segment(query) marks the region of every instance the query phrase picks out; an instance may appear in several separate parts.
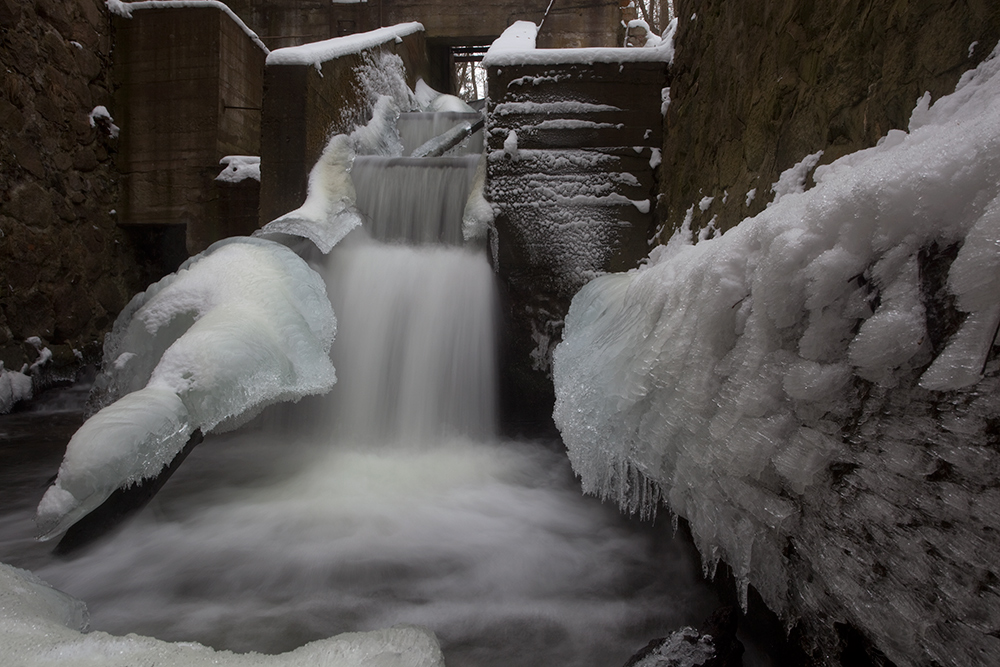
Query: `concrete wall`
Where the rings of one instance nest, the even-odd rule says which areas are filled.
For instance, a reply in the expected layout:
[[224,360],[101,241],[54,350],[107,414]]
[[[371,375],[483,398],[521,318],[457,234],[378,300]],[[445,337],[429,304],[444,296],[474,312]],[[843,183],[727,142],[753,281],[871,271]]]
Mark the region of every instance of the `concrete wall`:
[[[813,152],[825,150],[820,165],[873,144],[891,128],[905,128],[916,101],[927,90],[936,98],[952,90],[962,72],[980,62],[1000,39],[1000,4],[989,0],[922,0],[918,2],[884,2],[880,0],[772,0],[748,3],[724,0],[675,0],[680,21],[669,108],[665,120],[664,167],[672,176],[663,181],[663,214],[669,231],[679,226],[692,205],[695,226],[705,226],[714,215],[723,230],[762,210],[773,197],[770,188],[782,172]],[[756,196],[749,206],[722,206],[723,196],[728,193],[728,202],[744,202],[749,191],[756,188]],[[706,195],[716,199],[704,213],[695,205]]]
[[218,218],[218,191],[215,178],[220,171],[219,158],[233,154],[258,155],[260,148],[260,116],[265,52],[229,16],[215,8],[134,10],[132,18],[115,17],[115,76],[118,87],[115,98],[122,129],[118,165],[122,176],[119,220],[122,225],[184,226],[187,252],[193,254],[233,231],[246,234],[253,229],[224,230]]
[[[666,63],[625,63],[608,64],[489,67],[487,199],[494,204],[497,270],[502,285],[508,333],[503,383],[504,412],[529,428],[549,425],[554,398],[551,383],[551,351],[561,338],[563,320],[573,294],[599,272],[628,270],[647,254],[655,226],[653,206],[658,188],[652,150],[662,142],[659,99],[667,80]],[[543,112],[531,104],[562,102],[603,105],[607,110]],[[504,144],[512,130],[517,136],[517,155],[505,152]],[[561,127],[548,121],[565,121],[578,127]]]

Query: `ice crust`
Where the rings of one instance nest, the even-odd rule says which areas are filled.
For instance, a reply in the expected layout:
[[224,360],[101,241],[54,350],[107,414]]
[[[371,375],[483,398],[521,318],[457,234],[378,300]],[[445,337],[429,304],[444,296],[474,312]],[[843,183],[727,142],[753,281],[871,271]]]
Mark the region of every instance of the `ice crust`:
[[321,667],[444,667],[444,659],[434,634],[419,627],[398,627],[361,633],[345,633],[332,638],[312,642],[290,652],[277,655],[243,654],[214,650],[193,642],[171,643],[133,634],[121,637],[101,632],[86,633],[87,611],[83,603],[51,587],[31,573],[0,563],[0,644],[4,650],[4,663],[21,667],[133,667],[138,664],[165,667]]
[[156,475],[181,450],[194,430],[221,431],[240,425],[270,404],[328,391],[337,379],[328,355],[337,325],[321,277],[290,249],[271,241],[240,237],[220,241],[132,299],[119,317],[105,342],[104,368],[95,385],[94,397],[100,409],[72,436],[56,481],[39,504],[36,519],[44,539],[56,536],[105,500],[115,489]]
[[[683,229],[640,270],[595,278],[575,296],[554,358],[555,418],[585,492],[611,499],[629,511],[653,515],[661,501],[689,523],[709,574],[721,558],[733,568],[742,596],[752,583],[771,608],[783,614],[826,608],[865,628],[891,659],[904,664],[925,650],[944,664],[965,664],[991,650],[986,628],[951,635],[949,618],[997,606],[944,576],[974,577],[996,552],[972,526],[995,525],[998,505],[989,481],[996,461],[976,448],[986,423],[1000,411],[993,389],[977,388],[998,372],[992,357],[1000,315],[996,299],[1000,265],[1000,62],[996,51],[974,71],[963,76],[954,93],[931,104],[928,95],[914,109],[908,132],[893,131],[875,147],[849,155],[814,171],[815,188],[802,192],[802,178],[819,156],[810,156],[782,178],[779,201],[721,236],[690,245],[691,229]],[[957,314],[955,334],[936,344],[928,327],[930,256],[946,248],[959,248],[944,282]],[[934,520],[966,502],[984,503],[982,510],[958,513],[971,533],[900,529],[927,511]],[[968,487],[926,488],[939,456],[971,479]],[[865,585],[877,557],[901,580],[918,571],[914,586]],[[801,550],[813,549],[809,580],[792,581],[789,543]],[[850,488],[866,488],[862,508],[832,485],[839,469],[853,475]],[[945,555],[938,570],[925,569],[925,543]],[[934,606],[923,609],[917,586],[934,586]],[[867,541],[853,542],[842,530],[870,531]],[[829,507],[853,518],[840,528]],[[861,432],[879,440],[855,440]],[[905,619],[923,619],[919,629]]]

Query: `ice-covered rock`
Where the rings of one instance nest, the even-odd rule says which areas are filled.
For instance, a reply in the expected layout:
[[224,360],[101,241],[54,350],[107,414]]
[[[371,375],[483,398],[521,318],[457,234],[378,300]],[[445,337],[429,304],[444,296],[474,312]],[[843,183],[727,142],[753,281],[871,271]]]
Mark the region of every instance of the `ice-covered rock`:
[[337,325],[321,277],[288,248],[268,240],[236,238],[218,242],[136,297],[125,308],[105,342],[103,370],[95,385],[94,397],[100,409],[72,437],[57,478],[40,503],[36,519],[44,539],[56,536],[100,504],[116,489],[156,475],[183,447],[196,428],[204,433],[232,429],[253,417],[268,405],[329,391],[336,379],[328,354]]
[[[684,229],[641,270],[594,279],[575,296],[554,361],[557,403],[554,415],[584,489],[639,513],[654,513],[661,500],[689,522],[709,574],[720,559],[731,566],[743,595],[751,583],[785,620],[832,633],[832,626],[855,627],[892,660],[905,663],[983,664],[1000,660],[998,597],[995,588],[998,498],[995,421],[1000,415],[996,345],[1000,315],[995,288],[1000,260],[1000,59],[996,51],[946,98],[918,103],[908,132],[894,131],[878,145],[815,170],[816,187],[800,193],[800,172],[790,173],[779,202],[721,236],[689,246],[690,230]],[[969,613],[987,615],[968,626]]]
[[0,645],[4,649],[3,663],[23,667],[133,667],[139,663],[164,667],[321,667],[444,667],[444,660],[438,643],[432,632],[416,627],[397,627],[369,632],[347,633],[327,639],[312,642],[292,651],[278,655],[242,654],[216,650],[191,642],[170,643],[133,634],[121,637],[101,632],[87,632],[87,612],[83,603],[50,587],[32,573],[0,563]]

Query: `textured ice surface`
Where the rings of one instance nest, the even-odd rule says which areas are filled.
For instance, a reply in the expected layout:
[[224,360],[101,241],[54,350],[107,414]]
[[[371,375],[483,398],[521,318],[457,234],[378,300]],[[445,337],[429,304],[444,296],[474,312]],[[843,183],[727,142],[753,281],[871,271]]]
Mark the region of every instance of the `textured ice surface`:
[[216,651],[193,642],[171,643],[133,634],[121,637],[101,632],[86,633],[87,613],[83,603],[50,587],[46,583],[29,572],[0,563],[0,643],[4,651],[3,663],[23,667],[134,667],[138,665],[156,665],[162,667],[198,667],[202,666],[237,667],[444,667],[444,660],[433,633],[416,627],[399,627],[363,633],[347,633],[328,639],[312,642],[292,651],[278,655],[236,654],[229,651]]
[[236,238],[218,242],[133,299],[119,317],[105,343],[104,369],[95,386],[95,399],[104,407],[89,419],[71,439],[56,482],[43,497],[36,517],[44,537],[56,536],[106,499],[115,489],[155,475],[180,451],[195,428],[207,432],[236,427],[270,404],[328,391],[337,380],[328,353],[337,325],[321,278],[300,258],[284,246],[260,239]]
[[31,378],[23,373],[5,369],[0,361],[0,414],[7,414],[17,402],[31,398],[33,391]]
[[741,589],[752,583],[773,610],[813,625],[855,624],[895,662],[936,660],[943,664],[982,664],[1000,661],[998,598],[990,583],[997,575],[998,467],[994,421],[1000,413],[996,391],[1000,212],[1000,62],[997,53],[964,77],[953,94],[931,104],[927,96],[916,106],[908,132],[893,131],[877,146],[816,169],[814,189],[797,193],[806,162],[785,180],[784,195],[763,213],[716,238],[688,246],[686,228],[638,271],[596,278],[575,296],[554,361],[557,402],[554,416],[585,489],[641,513],[654,513],[661,500],[689,522],[709,573],[721,558],[732,567]]

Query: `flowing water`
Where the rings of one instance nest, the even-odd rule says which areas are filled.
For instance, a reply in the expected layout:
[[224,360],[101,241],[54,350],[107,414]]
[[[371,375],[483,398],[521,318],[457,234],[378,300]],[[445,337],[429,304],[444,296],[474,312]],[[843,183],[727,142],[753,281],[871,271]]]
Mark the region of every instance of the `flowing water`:
[[[92,628],[120,634],[132,632],[240,651],[280,652],[335,633],[404,624],[429,626],[440,638],[449,666],[618,666],[649,640],[684,624],[698,624],[719,602],[699,579],[694,555],[665,528],[638,524],[581,493],[558,443],[505,441],[496,436],[496,297],[492,271],[484,255],[459,246],[454,213],[435,213],[397,229],[386,223],[408,204],[396,201],[384,210],[361,205],[372,220],[369,233],[355,232],[332,252],[324,270],[340,328],[332,351],[339,380],[332,394],[270,410],[249,429],[204,440],[145,511],[115,534],[75,555],[59,558],[31,540],[31,513],[59,459],[51,454],[13,460],[5,478],[22,480],[0,520],[0,560],[27,569],[89,604]],[[400,178],[396,168],[422,169],[385,158],[360,160],[355,179],[396,179],[390,189],[426,193],[445,171],[465,181],[443,185],[467,197],[474,158],[435,158],[443,162]],[[70,427],[79,414],[48,409],[2,425],[39,431],[59,423],[57,412]],[[52,436],[64,443],[70,430]]]

